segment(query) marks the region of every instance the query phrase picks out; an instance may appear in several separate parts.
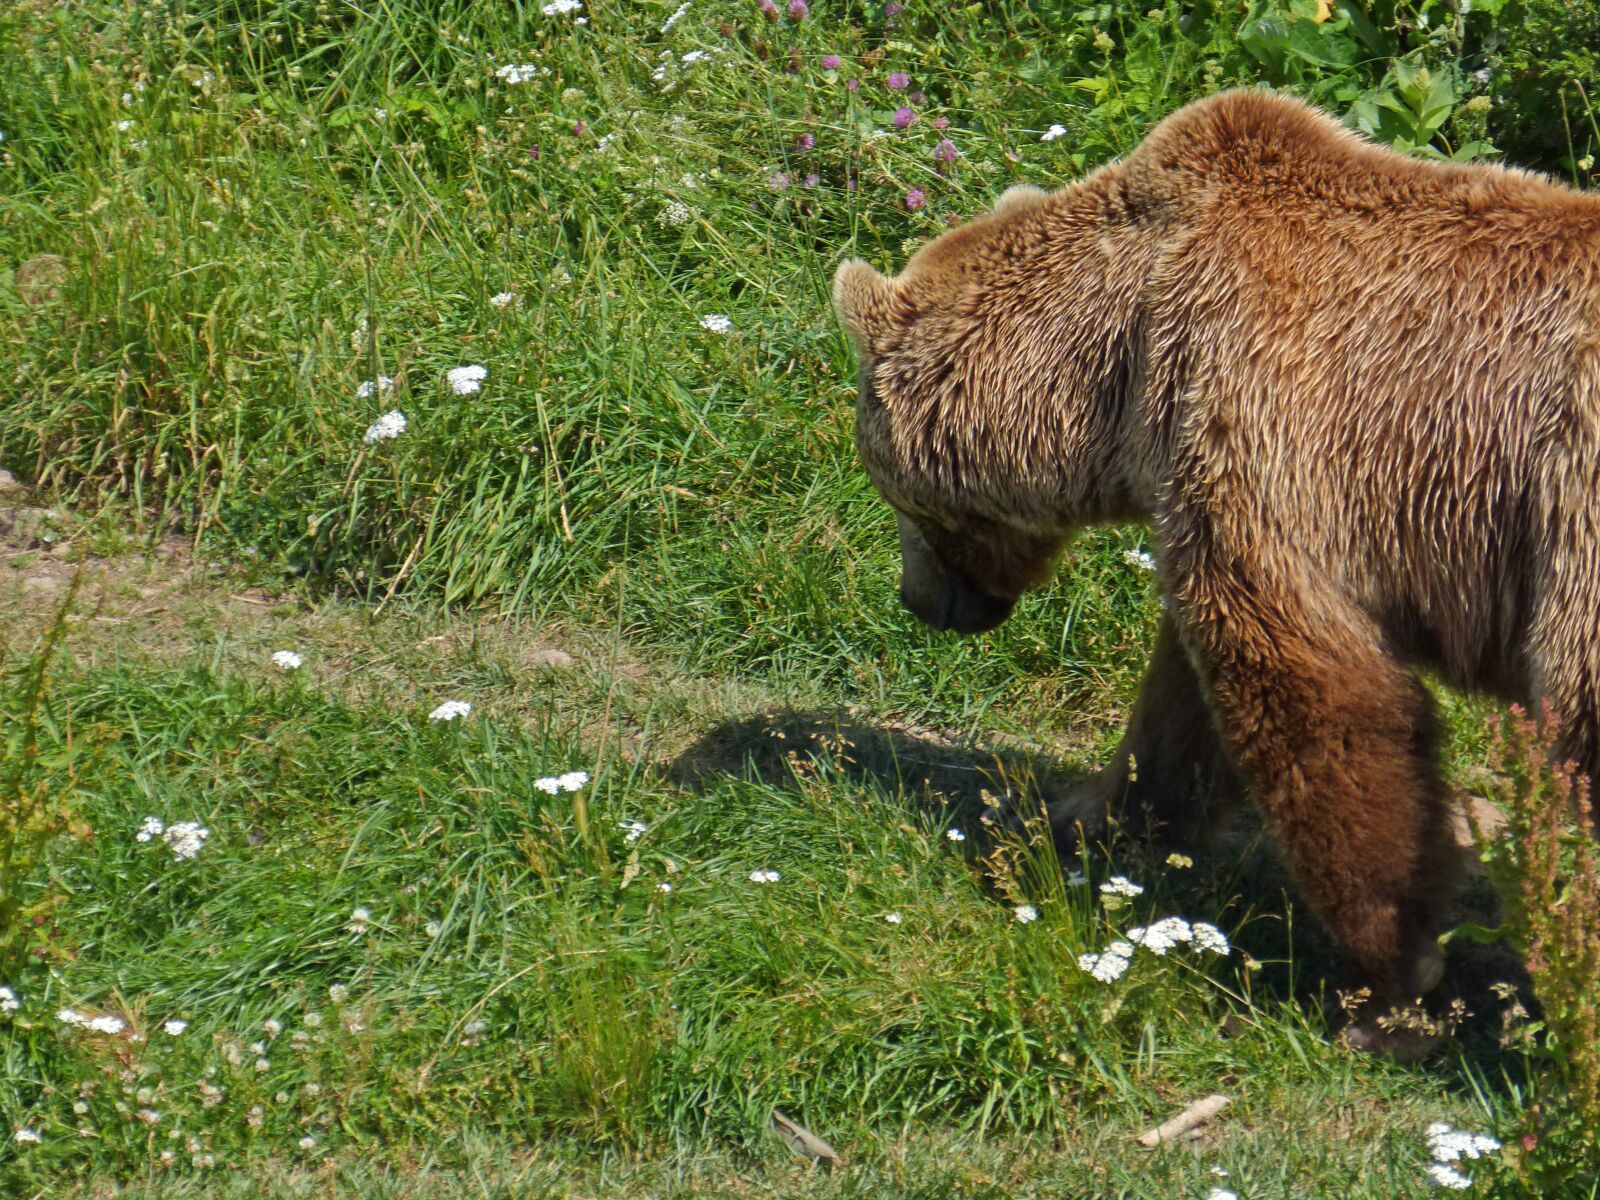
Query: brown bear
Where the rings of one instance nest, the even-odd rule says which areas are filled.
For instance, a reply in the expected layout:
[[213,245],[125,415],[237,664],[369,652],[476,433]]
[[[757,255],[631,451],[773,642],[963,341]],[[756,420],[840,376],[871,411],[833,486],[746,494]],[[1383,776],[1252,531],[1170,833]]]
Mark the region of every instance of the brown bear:
[[[838,268],[834,305],[862,355],[856,423],[860,459],[899,519],[905,605],[929,626],[972,633],[1003,622],[1022,591],[1043,581],[1064,539],[1084,523],[1144,521],[1153,527],[1165,616],[1122,749],[1096,782],[1097,795],[1177,820],[1209,789],[1241,786],[1253,797],[1300,888],[1382,1010],[1431,990],[1443,973],[1436,939],[1451,857],[1433,707],[1413,668],[1426,665],[1452,684],[1526,702],[1548,698],[1565,721],[1563,750],[1592,775],[1600,748],[1600,200],[1517,169],[1416,160],[1368,142],[1297,99],[1242,90],[1195,102],[1163,120],[1130,155],[1057,192],[1013,187],[993,211],[928,242],[893,279],[856,260]],[[1372,1018],[1352,1031],[1356,1045],[1382,1045]]]

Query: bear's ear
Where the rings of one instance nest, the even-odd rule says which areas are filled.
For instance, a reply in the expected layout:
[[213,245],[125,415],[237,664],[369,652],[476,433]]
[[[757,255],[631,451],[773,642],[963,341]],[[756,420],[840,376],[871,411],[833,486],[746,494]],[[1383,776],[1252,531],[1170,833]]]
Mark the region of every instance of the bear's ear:
[[892,327],[900,301],[897,284],[860,259],[852,259],[841,264],[835,274],[833,285],[833,300],[836,311],[843,325],[860,346],[869,347]]
[[1033,184],[1021,183],[1007,188],[998,199],[994,211],[998,214],[1026,206],[1030,206],[1048,198],[1049,193]]

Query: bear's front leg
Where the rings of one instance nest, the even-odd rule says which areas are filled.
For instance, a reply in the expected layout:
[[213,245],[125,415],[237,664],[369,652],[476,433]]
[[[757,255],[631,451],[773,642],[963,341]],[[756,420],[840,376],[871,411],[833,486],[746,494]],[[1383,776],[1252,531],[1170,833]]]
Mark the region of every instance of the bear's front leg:
[[1067,854],[1075,850],[1082,832],[1097,835],[1112,818],[1137,835],[1148,835],[1172,845],[1188,846],[1208,828],[1212,811],[1243,795],[1243,784],[1224,749],[1200,683],[1170,613],[1163,613],[1152,653],[1129,723],[1114,755],[1100,771],[1048,807],[1057,845]]
[[1440,982],[1444,966],[1435,936],[1441,901],[1450,881],[1445,791],[1438,775],[1434,713],[1428,693],[1404,665],[1385,651],[1383,635],[1364,614],[1333,592],[1310,594],[1312,572],[1295,572],[1292,583],[1261,574],[1247,575],[1241,555],[1214,555],[1190,559],[1177,611],[1196,650],[1221,733],[1304,897],[1337,941],[1358,981],[1372,992],[1346,1039],[1362,1048],[1408,1054],[1424,1048],[1428,1039],[1386,1028],[1379,1018],[1414,1002]]

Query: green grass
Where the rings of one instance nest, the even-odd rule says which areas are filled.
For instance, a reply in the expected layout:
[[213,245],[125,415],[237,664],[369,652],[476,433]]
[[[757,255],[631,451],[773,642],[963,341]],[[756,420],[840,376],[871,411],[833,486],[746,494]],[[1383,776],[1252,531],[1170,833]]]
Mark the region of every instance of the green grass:
[[[1036,839],[989,863],[978,817],[1007,772],[1053,782],[1094,764],[1114,742],[1154,625],[1150,578],[1124,561],[1141,530],[1091,530],[1074,544],[1057,580],[981,641],[931,636],[899,608],[893,522],[853,458],[853,355],[827,309],[833,264],[854,253],[885,267],[1021,180],[1054,186],[1116,156],[1184,101],[1235,84],[1289,87],[1420,153],[1506,156],[1588,183],[1598,136],[1590,99],[1600,34],[1587,0],[1476,4],[1163,3],[815,4],[805,21],[766,21],[755,4],[673,3],[588,3],[584,27],[529,3],[177,0],[140,6],[24,0],[0,15],[0,461],[54,506],[73,553],[107,554],[113,586],[79,602],[42,744],[71,825],[26,877],[42,953],[16,972],[25,1007],[0,1032],[0,1120],[41,1129],[39,1145],[0,1144],[0,1180],[43,1194],[119,1180],[135,1195],[229,1194],[223,1175],[247,1167],[270,1194],[712,1194],[761,1187],[792,1196],[1205,1195],[1222,1164],[1239,1195],[1420,1196],[1424,1127],[1440,1118],[1508,1134],[1528,1123],[1529,1064],[1496,1046],[1497,1011],[1482,1005],[1453,1051],[1424,1070],[1355,1060],[1325,1044],[1326,946],[1291,914],[1281,874],[1247,833],[1224,838],[1181,871],[1126,845],[1087,863],[1095,879],[1122,868],[1151,887],[1128,911],[1064,884]],[[1143,958],[1111,988],[1077,968],[1118,929],[1172,912],[1219,923],[1241,948],[1225,960]],[[29,661],[55,560],[13,536],[0,619],[8,671]],[[1212,1089],[1236,1104],[1201,1145],[1152,1155],[1128,1144],[1137,1129]],[[848,1163],[831,1177],[797,1168],[764,1131],[775,1104],[839,1145]],[[134,836],[144,816],[204,822],[212,838],[192,863]],[[170,533],[212,573],[202,587],[133,557]],[[64,1033],[55,1011],[119,1011],[147,1041]],[[1480,705],[1449,701],[1460,764],[1481,759]],[[517,639],[575,648],[575,672],[541,670]],[[575,768],[595,775],[584,792],[546,796],[535,780]],[[476,362],[489,372],[480,392],[454,395],[446,372]],[[450,696],[476,705],[464,724],[429,724],[427,711]],[[364,445],[370,423],[394,408],[408,419],[401,437]],[[297,676],[264,665],[283,644],[308,654]],[[251,608],[226,599],[248,584],[284,598]]]

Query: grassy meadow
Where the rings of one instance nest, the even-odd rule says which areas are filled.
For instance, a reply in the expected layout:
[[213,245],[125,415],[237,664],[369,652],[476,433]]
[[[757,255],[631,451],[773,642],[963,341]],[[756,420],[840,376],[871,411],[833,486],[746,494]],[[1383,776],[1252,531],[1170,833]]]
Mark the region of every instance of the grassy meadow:
[[[833,265],[852,253],[887,268],[1018,181],[1057,186],[1122,153],[1182,102],[1234,85],[1291,88],[1404,151],[1466,160],[1501,156],[1589,187],[1596,158],[1600,12],[1590,0],[874,3],[197,0],[15,0],[0,17],[0,464],[21,482],[0,492],[0,1193],[21,1196],[597,1196],[1381,1198],[1433,1195],[1448,1165],[1479,1195],[1600,1195],[1505,949],[1464,946],[1450,981],[1470,1010],[1449,1046],[1418,1067],[1360,1059],[1329,1043],[1331,955],[1247,819],[1179,855],[1114,839],[1064,874],[1034,812],[1114,746],[1158,613],[1139,528],[1084,533],[1053,583],[981,640],[930,634],[899,608],[893,521],[854,460],[854,356],[827,308]],[[1174,914],[1225,936],[1132,951],[1120,976],[1086,956]],[[1212,1091],[1233,1102],[1196,1140],[1147,1151],[1135,1134]],[[1484,706],[1442,696],[1463,776],[1485,761]],[[843,1156],[831,1172],[790,1152],[767,1128],[778,1107]],[[1434,1123],[1497,1137],[1502,1148],[1441,1163]]]

